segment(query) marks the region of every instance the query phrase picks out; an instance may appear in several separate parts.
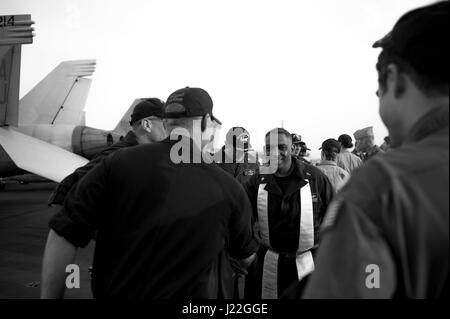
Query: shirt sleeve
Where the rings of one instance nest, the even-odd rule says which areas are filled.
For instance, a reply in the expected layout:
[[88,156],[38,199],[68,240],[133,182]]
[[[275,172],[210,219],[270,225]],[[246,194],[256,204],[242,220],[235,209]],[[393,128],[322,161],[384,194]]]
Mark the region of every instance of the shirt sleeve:
[[102,155],[104,156],[99,156],[93,159],[85,165],[78,168],[74,172],[63,179],[58,185],[55,190],[50,197],[48,201],[48,205],[50,206],[54,204],[63,205],[65,199],[67,195],[73,187],[75,185],[94,167],[107,155]]
[[252,227],[252,208],[248,198],[241,185],[239,185],[239,193],[236,199],[236,203],[234,211],[232,213],[229,226],[230,232],[230,256],[237,259],[243,259],[248,257],[258,249],[258,244],[255,238]]
[[327,209],[329,205],[332,200],[335,193],[335,191],[331,183],[328,178],[325,174],[321,173],[321,177],[319,177],[318,186],[319,184],[319,193],[321,205],[320,208],[320,224],[326,214]]
[[85,247],[93,237],[95,232],[101,223],[101,213],[104,209],[106,205],[107,192],[109,183],[108,182],[109,165],[112,157],[107,157],[101,160],[99,164],[94,166],[68,193],[62,209],[50,220],[49,225],[54,231],[77,247]]
[[302,298],[390,298],[394,292],[396,274],[394,262],[390,249],[380,230],[360,208],[351,203],[337,200],[330,205],[323,226],[325,231],[315,259],[315,269],[310,278]]

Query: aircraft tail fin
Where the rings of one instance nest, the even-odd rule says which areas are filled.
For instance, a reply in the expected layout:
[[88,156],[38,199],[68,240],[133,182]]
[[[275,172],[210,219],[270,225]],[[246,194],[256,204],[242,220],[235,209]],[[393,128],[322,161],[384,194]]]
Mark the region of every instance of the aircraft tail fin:
[[19,123],[22,125],[39,124],[61,124],[78,125],[83,121],[84,115],[84,109],[91,83],[91,79],[84,78],[92,75],[95,70],[95,60],[75,60],[62,62],[20,100],[19,108],[20,112],[20,119]]
[[124,136],[125,136],[128,131],[130,126],[129,122],[134,108],[141,100],[142,99],[135,99],[131,105],[125,113],[113,131],[118,134]]
[[0,16],[0,126],[10,125],[17,126],[19,114],[18,107],[20,80],[21,45],[32,43],[33,34],[34,29],[30,26],[35,23],[31,19],[31,15],[11,15],[9,16]]

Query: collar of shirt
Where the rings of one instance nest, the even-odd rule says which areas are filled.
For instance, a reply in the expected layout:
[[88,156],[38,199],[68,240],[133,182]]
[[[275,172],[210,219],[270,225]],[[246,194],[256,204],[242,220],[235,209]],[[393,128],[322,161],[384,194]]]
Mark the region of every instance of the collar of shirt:
[[409,142],[415,142],[420,140],[444,128],[449,126],[449,111],[448,106],[444,106],[440,107],[436,107],[424,115],[413,127],[410,132],[406,141]]
[[329,165],[333,166],[337,166],[337,163],[333,161],[327,160],[321,160],[319,164],[320,166]]
[[[293,171],[288,175],[294,182],[295,187],[289,187],[287,194],[289,194],[307,184],[304,171],[305,168],[305,164],[298,160],[293,157],[292,159]],[[265,188],[268,192],[277,194],[278,195],[283,196],[283,193],[279,187],[275,179],[274,173],[269,175],[264,175],[261,179],[262,182],[267,184]]]

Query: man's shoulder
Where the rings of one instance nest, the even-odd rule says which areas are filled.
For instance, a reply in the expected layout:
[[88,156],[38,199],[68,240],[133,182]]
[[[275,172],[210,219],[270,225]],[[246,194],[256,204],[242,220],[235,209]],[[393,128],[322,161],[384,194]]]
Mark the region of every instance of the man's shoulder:
[[306,163],[300,161],[297,161],[298,168],[301,169],[306,179],[312,179],[327,180],[327,178],[323,171],[314,165]]
[[420,187],[420,178],[426,171],[435,170],[439,170],[446,165],[448,166],[448,150],[440,150],[447,155],[441,156],[428,150],[424,153],[424,149],[419,143],[407,145],[381,153],[364,163],[364,165],[354,172],[349,182],[342,190],[342,194],[349,200],[361,207],[372,204],[379,201],[379,197],[386,193],[395,191],[394,185],[399,185],[416,183]]

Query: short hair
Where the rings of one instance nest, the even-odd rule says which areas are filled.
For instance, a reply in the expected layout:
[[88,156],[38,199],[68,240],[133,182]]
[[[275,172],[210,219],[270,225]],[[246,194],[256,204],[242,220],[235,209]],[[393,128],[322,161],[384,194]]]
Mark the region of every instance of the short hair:
[[323,155],[324,153],[325,160],[329,160],[334,161],[336,160],[337,156],[338,153],[333,150],[323,149],[322,148]]
[[265,139],[269,138],[271,133],[275,133],[279,135],[284,135],[290,139],[292,142],[292,136],[290,132],[283,128],[275,128],[266,133],[265,138]]
[[388,76],[387,68],[389,64],[395,64],[400,72],[408,75],[416,86],[427,96],[441,95],[448,96],[449,94],[449,85],[448,81],[430,76],[425,74],[421,74],[406,61],[390,49],[385,48],[379,55],[377,64],[375,65],[378,72],[378,82],[381,89],[385,91],[387,87],[387,74]]

